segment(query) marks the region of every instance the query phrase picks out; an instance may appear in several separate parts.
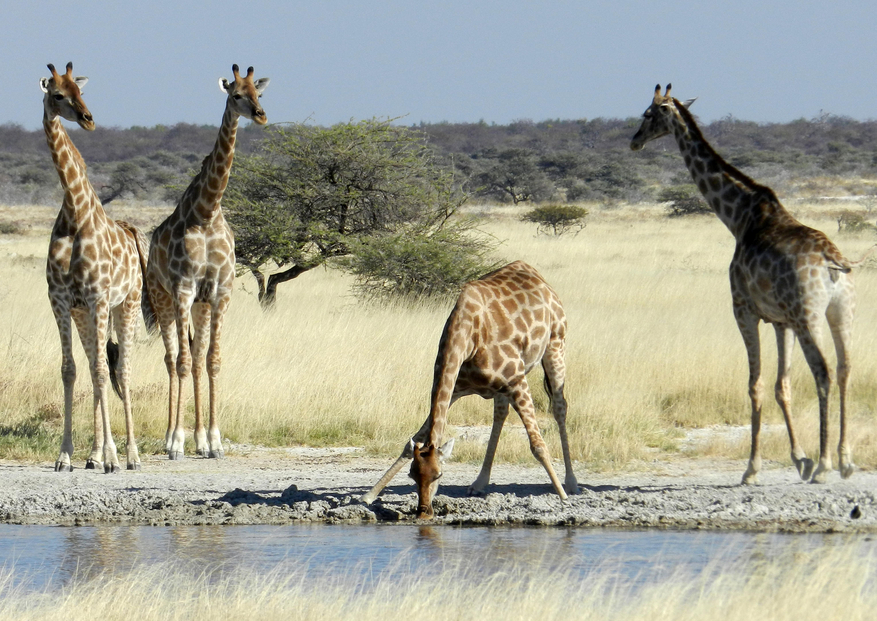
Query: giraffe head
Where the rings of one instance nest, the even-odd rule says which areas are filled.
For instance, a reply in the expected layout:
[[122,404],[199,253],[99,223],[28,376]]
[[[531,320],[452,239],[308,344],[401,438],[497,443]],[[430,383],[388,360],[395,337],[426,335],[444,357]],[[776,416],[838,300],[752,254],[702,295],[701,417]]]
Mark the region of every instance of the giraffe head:
[[[635,151],[641,150],[646,143],[669,134],[672,130],[674,117],[677,113],[675,107],[679,102],[670,96],[672,85],[668,84],[662,97],[660,84],[656,86],[652,103],[643,114],[643,122],[631,141],[631,149]],[[696,100],[691,98],[680,104],[687,108]]]
[[449,458],[452,452],[454,442],[453,438],[439,448],[431,443],[425,445],[416,441],[412,437],[409,447],[413,455],[413,459],[409,475],[414,481],[417,488],[418,498],[418,519],[433,518],[432,500],[438,488],[439,480],[442,475],[442,462]]
[[40,86],[44,94],[44,105],[50,119],[60,116],[70,121],[78,123],[83,129],[90,131],[96,127],[90,112],[82,99],[81,90],[88,81],[87,77],[72,75],[73,66],[72,62],[67,62],[65,74],[58,74],[53,64],[46,65],[52,74],[51,78],[40,78]]
[[228,95],[228,105],[239,115],[251,120],[261,126],[267,123],[267,117],[259,102],[262,93],[269,83],[270,78],[263,78],[253,81],[254,67],[249,67],[245,77],[240,76],[238,64],[233,64],[232,69],[235,80],[230,83],[224,78],[220,78],[219,83],[220,89]]

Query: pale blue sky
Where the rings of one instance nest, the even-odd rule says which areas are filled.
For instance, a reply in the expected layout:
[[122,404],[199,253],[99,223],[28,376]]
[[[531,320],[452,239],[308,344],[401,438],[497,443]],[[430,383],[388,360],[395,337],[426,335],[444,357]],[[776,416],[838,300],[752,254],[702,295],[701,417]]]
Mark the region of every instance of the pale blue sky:
[[799,1],[736,0],[732,2],[591,0],[549,2],[453,0],[431,3],[401,0],[201,2],[146,0],[142,2],[34,0],[7,2],[0,11],[5,30],[0,45],[6,94],[0,101],[0,120],[38,129],[42,114],[39,78],[47,75],[46,62],[61,68],[72,59],[76,74],[90,77],[84,96],[98,125],[123,127],[181,123],[219,124],[224,103],[217,79],[231,76],[231,64],[256,67],[256,76],[272,78],[262,102],[271,122],[310,120],[323,125],[353,119],[406,115],[401,123],[484,120],[488,122],[638,116],[648,105],[655,83],[672,81],[677,98],[700,97],[693,110],[706,122],[731,114],[739,119],[779,123],[824,112],[865,120],[877,117],[877,4],[873,0]]

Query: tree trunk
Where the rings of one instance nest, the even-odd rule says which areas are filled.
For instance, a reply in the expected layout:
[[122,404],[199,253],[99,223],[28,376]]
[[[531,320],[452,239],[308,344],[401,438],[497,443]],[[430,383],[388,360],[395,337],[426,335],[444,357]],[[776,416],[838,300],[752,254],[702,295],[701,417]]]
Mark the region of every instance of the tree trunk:
[[278,284],[294,279],[303,273],[313,268],[296,265],[284,271],[270,275],[267,280],[267,285],[263,287],[263,281],[259,281],[260,290],[259,299],[263,310],[268,310],[272,308],[276,300],[276,289]]

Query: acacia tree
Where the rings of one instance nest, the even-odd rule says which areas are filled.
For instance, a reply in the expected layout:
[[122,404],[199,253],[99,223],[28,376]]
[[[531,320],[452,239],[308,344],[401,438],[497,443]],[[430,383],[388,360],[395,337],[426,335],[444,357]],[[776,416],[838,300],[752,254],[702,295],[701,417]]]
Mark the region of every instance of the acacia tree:
[[[223,205],[236,237],[236,254],[239,267],[252,273],[259,285],[259,299],[266,308],[275,302],[277,286],[325,263],[350,271],[357,277],[357,292],[368,297],[391,295],[427,295],[443,292],[414,256],[462,252],[473,259],[468,263],[453,262],[458,273],[449,275],[459,285],[492,267],[486,259],[491,242],[474,234],[472,222],[454,217],[466,197],[455,187],[451,172],[437,165],[422,133],[390,124],[392,120],[371,119],[324,128],[300,124],[273,126],[255,154],[240,157],[235,163]],[[380,271],[375,256],[412,271],[404,277]],[[393,243],[396,239],[414,243]]]

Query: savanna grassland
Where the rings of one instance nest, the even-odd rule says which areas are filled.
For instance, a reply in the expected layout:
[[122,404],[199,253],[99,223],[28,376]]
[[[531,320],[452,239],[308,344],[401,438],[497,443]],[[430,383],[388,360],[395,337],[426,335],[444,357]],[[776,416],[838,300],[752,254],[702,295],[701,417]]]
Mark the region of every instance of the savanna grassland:
[[[621,469],[664,457],[714,455],[744,459],[748,453],[748,433],[731,442],[717,440],[693,445],[684,441],[687,430],[717,426],[740,426],[749,424],[746,353],[731,312],[727,268],[734,249],[733,238],[714,216],[668,218],[660,205],[592,207],[586,228],[576,236],[537,236],[534,225],[520,222],[521,208],[487,206],[468,208],[486,231],[501,241],[498,253],[504,260],[522,259],[536,266],[559,293],[569,318],[566,392],[570,405],[568,426],[577,469]],[[426,418],[436,346],[452,302],[389,306],[364,305],[350,294],[351,280],[336,270],[317,269],[280,288],[276,308],[270,314],[261,311],[250,276],[241,276],[223,331],[220,429],[233,442],[265,445],[362,446],[375,455],[393,455]],[[0,222],[14,222],[17,233],[0,235],[0,458],[51,461],[59,449],[62,411],[59,341],[46,296],[44,265],[49,230],[56,208],[8,207],[0,209]],[[871,355],[877,334],[877,271],[867,265],[854,274],[860,302],[853,346],[849,407],[854,458],[859,467],[877,467],[877,425],[874,414],[877,391],[877,360]],[[142,331],[133,355],[134,415],[141,452],[163,453],[166,424],[166,377],[161,340]],[[772,398],[776,360],[773,328],[762,326],[767,458],[788,464],[788,444],[779,411]],[[835,214],[848,205],[788,203],[800,220],[828,233],[846,256],[858,259],[877,239],[873,230],[838,235]],[[817,403],[812,378],[798,347],[793,361],[793,408],[807,454],[816,456],[818,441]],[[83,461],[91,442],[91,388],[84,354],[78,344],[75,426],[76,460]],[[489,425],[493,408],[486,402],[472,396],[457,403],[450,413],[451,426]],[[166,215],[166,208],[111,205],[109,213],[148,230]],[[497,459],[518,462],[533,460],[521,434],[505,434]],[[543,428],[555,456],[560,454],[556,428],[545,408],[547,400],[539,387],[534,389]],[[464,441],[456,450],[457,459],[481,460],[484,448]],[[124,442],[121,408],[113,396],[114,437]],[[837,397],[832,395],[832,444],[837,438]],[[827,328],[822,343],[833,366],[833,350]],[[541,387],[540,368],[530,384]]]

